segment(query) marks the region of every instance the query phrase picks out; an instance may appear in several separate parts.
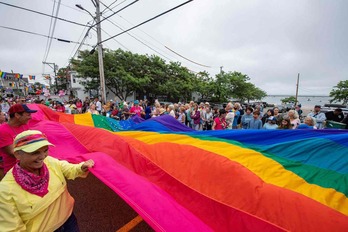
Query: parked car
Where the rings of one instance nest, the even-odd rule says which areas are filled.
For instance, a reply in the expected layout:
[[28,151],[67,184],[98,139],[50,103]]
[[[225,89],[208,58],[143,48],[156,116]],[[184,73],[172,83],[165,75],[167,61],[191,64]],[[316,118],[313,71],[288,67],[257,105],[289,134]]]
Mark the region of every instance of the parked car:
[[348,108],[332,107],[326,107],[324,106],[323,108],[322,106],[320,111],[324,113],[331,111],[333,111],[338,108],[340,108],[345,117],[348,115]]
[[161,106],[162,104],[163,106],[173,104],[172,102],[159,102]]
[[263,102],[257,101],[259,102],[251,102],[248,104],[254,108],[258,105],[262,105],[263,108],[267,107],[267,102]]
[[294,109],[294,104],[290,103],[286,103],[285,105],[284,103],[284,109],[285,107],[286,111],[290,111],[288,110]]
[[336,108],[347,108],[347,105],[340,104],[336,104],[328,103],[323,105],[325,106],[323,107]]
[[286,113],[287,111],[285,107],[281,105],[277,106],[274,107],[277,107],[279,109],[279,113]]

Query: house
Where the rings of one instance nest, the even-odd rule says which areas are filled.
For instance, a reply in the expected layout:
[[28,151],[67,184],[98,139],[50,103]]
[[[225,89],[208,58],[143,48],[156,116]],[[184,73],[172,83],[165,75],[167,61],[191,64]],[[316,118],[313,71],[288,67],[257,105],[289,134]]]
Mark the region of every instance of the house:
[[2,72],[2,74],[0,77],[0,90],[2,95],[17,95],[24,96],[28,94],[28,89],[29,81],[27,77],[22,77],[24,76],[17,73],[10,73]]

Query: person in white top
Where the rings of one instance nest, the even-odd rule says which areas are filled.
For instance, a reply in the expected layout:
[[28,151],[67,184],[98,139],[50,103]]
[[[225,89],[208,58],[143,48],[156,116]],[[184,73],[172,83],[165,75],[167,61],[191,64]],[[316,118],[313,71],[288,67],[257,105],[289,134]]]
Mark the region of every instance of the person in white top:
[[298,115],[297,111],[293,110],[290,110],[288,113],[288,117],[289,117],[292,128],[293,129],[297,129],[300,124],[301,124],[301,122]]
[[234,107],[232,103],[230,102],[229,102],[226,107],[225,109],[227,113],[225,119],[227,123],[228,124],[226,129],[232,129],[232,127],[234,119],[235,114],[233,110],[233,106]]
[[321,112],[319,111],[321,111],[321,107],[320,105],[316,105],[314,108],[314,112],[309,113],[307,116],[310,116],[316,119],[316,125],[314,125],[318,128],[316,129],[323,129],[325,125],[326,117],[325,113]]
[[169,115],[175,118],[176,118],[174,110],[174,105],[172,104],[171,103],[168,107],[169,111]]
[[95,101],[96,109],[99,113],[100,115],[102,110],[102,106],[101,102],[100,102],[98,97],[94,99],[96,100]]

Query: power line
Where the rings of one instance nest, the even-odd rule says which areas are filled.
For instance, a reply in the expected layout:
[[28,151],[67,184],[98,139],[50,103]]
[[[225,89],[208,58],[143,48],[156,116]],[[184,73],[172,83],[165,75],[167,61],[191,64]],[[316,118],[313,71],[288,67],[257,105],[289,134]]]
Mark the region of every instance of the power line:
[[191,60],[183,56],[178,53],[177,53],[171,49],[166,46],[165,45],[166,48],[176,54],[184,59],[193,63],[197,65],[209,68],[211,68],[211,66],[204,65]]
[[71,23],[77,25],[85,27],[84,26],[86,25],[76,22],[72,21],[58,17],[55,17],[51,15],[44,13],[33,10],[26,8],[18,6],[17,6],[10,4],[2,2],[0,2],[0,4],[1,4],[12,7],[27,11],[38,14],[53,18],[55,18],[59,20]]
[[[126,30],[109,38],[99,42],[95,47],[102,43],[106,42],[107,41],[125,33],[136,28],[153,20],[170,12],[182,6],[187,4],[188,3],[193,1],[194,0],[189,0],[179,5],[164,12],[149,19],[141,23]],[[115,13],[111,15],[113,15],[117,13],[116,11]],[[104,18],[102,21],[106,19],[108,18]]]
[[[208,68],[211,68],[211,66],[204,65],[187,58],[177,52],[176,52],[160,42],[156,40],[157,42],[161,44],[167,49],[173,53],[186,60],[197,65]],[[170,61],[174,61],[153,48],[149,45],[144,42],[133,35],[131,33],[127,32],[127,34],[150,49],[156,53],[157,53],[165,58]],[[124,29],[116,24],[112,21],[108,19],[106,20],[108,21],[123,31],[124,31]],[[99,2],[103,5],[108,8],[113,12],[113,10],[111,9],[103,3],[101,2]],[[140,29],[139,30],[148,35],[150,37],[154,39],[154,38]],[[126,21],[132,25],[133,24],[124,19]],[[156,48],[160,50],[162,49],[158,48]],[[124,17],[119,16],[122,18]]]
[[112,7],[111,10],[115,9],[117,7],[127,1],[128,0],[123,0],[123,1]]
[[[107,6],[103,3],[100,1],[100,3],[106,7],[101,13],[102,14],[103,12],[104,14],[107,9],[113,10],[110,8],[115,2],[116,4],[117,0],[116,0],[113,2],[108,6]],[[127,1],[125,0],[122,2]]]
[[[46,44],[46,49],[44,57],[43,62],[46,62],[49,54],[52,42],[52,38],[49,38],[47,42],[48,46]],[[57,19],[55,18],[53,23],[53,27],[51,31],[51,27],[53,19],[52,17],[51,19],[51,21],[49,31],[49,36],[52,37],[53,37],[56,25]],[[59,0],[57,7],[56,13],[56,17],[57,17],[59,12],[61,0]],[[53,7],[52,12],[52,16],[53,16],[54,11],[55,7],[55,1]]]
[[[119,10],[108,16],[101,20],[97,23],[92,26],[97,26],[95,25],[99,24],[104,21],[116,14],[132,5],[139,1],[140,0],[136,0],[132,2]],[[190,0],[192,1],[194,0]]]
[[[76,48],[78,44],[75,45],[72,51],[69,56],[68,64],[65,66],[69,66],[70,64],[70,57],[73,58],[75,57],[78,51],[79,51],[83,44],[82,43],[84,42],[88,35],[91,28],[90,26],[82,39],[80,44],[79,45],[77,49]],[[80,36],[78,40],[80,41],[81,38],[84,33],[84,32],[86,28],[89,23],[87,23]],[[75,55],[72,55],[73,54]]]
[[[161,42],[159,41],[155,38],[149,34],[145,32],[145,31],[140,28],[137,29],[139,30],[144,33],[144,34],[148,36],[160,44],[165,47],[165,45]],[[123,20],[127,22],[131,25],[134,26],[134,23],[133,23],[126,19],[122,16],[120,15],[116,15],[118,16],[123,19]]]
[[[112,39],[119,44],[124,48],[129,51],[130,51],[130,49],[126,47],[121,43],[115,39]],[[103,32],[109,36],[112,36],[108,33],[103,29],[101,29]]]
[[[155,52],[159,54],[169,60],[171,60],[171,59],[162,54],[144,42],[137,38],[133,35],[131,33],[127,32],[127,34],[136,40],[150,49]],[[108,19],[109,22],[113,24],[113,25],[117,27],[123,31],[125,30],[112,21]],[[107,34],[110,36],[111,36],[110,34],[106,33]],[[117,41],[116,41],[116,42],[120,43]]]
[[[60,2],[61,5],[74,10],[80,12],[82,11],[80,11],[74,7],[72,7],[68,5],[61,3]],[[52,0],[50,1],[57,2],[56,0]],[[84,12],[82,12],[86,14],[88,13]]]
[[[57,40],[61,42],[71,43],[80,44],[82,43],[80,43],[75,41],[65,40],[67,39],[62,39],[55,37],[53,37],[41,34],[34,32],[32,32],[28,31],[15,28],[3,26],[0,25],[0,28],[8,29],[11,30],[25,33],[39,36],[47,38],[52,38]],[[87,45],[88,46],[93,47],[92,45],[83,43],[83,45]]]
[[[153,37],[144,31],[139,28],[137,29],[139,30],[157,42],[163,46],[168,50],[184,59],[197,65],[209,68],[213,68],[211,66],[207,66],[207,65],[200,64],[197,62],[191,60],[185,57],[172,49],[171,49]],[[120,15],[117,15],[127,22],[132,25],[135,25]]]
[[[156,53],[157,53],[165,58],[170,61],[174,61],[173,60],[169,58],[165,55],[164,55],[149,45],[144,42],[144,39],[140,39],[135,36],[135,35],[128,32],[127,33],[127,34],[136,40],[150,49]],[[108,21],[123,31],[125,30],[120,26],[118,25],[114,22],[109,19],[106,20]],[[108,6],[107,7],[104,3],[100,2],[103,5],[107,8],[112,12],[113,12],[113,10],[109,8],[112,4]],[[152,45],[163,52],[165,52],[164,51],[152,44]],[[148,44],[149,42],[145,40]],[[112,35],[107,34],[110,36]],[[129,21],[128,23],[130,23],[132,25]]]

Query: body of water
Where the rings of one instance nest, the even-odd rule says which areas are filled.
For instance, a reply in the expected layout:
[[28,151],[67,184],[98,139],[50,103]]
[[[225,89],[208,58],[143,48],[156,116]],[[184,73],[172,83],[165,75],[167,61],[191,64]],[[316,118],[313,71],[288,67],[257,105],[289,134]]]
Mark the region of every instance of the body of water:
[[[303,107],[315,107],[313,106],[318,105],[325,106],[323,105],[329,103],[330,99],[332,99],[331,97],[327,96],[298,96],[298,101],[302,106]],[[271,104],[280,105],[282,104],[281,99],[284,99],[290,97],[290,95],[270,95],[266,97],[261,100],[263,101]]]

